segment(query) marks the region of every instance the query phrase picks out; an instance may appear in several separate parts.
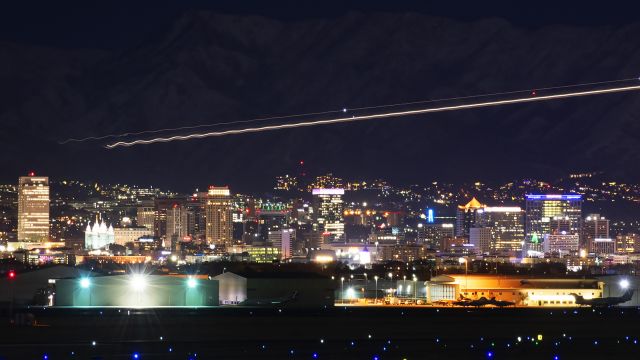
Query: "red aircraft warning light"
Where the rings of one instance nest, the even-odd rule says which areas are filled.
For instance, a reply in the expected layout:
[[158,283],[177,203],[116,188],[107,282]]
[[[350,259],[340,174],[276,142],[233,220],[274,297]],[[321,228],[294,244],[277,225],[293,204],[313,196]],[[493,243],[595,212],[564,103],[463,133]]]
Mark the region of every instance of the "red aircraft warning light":
[[28,174],[29,177],[31,177],[35,176],[35,172],[34,171],[30,171]]
[[8,273],[8,278],[10,279],[14,279],[16,278],[16,274],[15,270],[10,270]]

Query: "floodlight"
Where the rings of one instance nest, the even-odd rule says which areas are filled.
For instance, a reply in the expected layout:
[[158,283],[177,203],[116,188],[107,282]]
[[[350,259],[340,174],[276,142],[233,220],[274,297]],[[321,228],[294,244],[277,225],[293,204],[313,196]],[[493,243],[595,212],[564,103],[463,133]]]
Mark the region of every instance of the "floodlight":
[[196,279],[192,278],[189,278],[187,281],[187,286],[190,288],[195,288],[197,284]]
[[130,282],[132,287],[137,290],[141,290],[145,288],[147,284],[146,285],[146,280],[144,276],[140,274],[134,274],[132,277]]
[[90,279],[86,278],[82,278],[80,281],[80,286],[85,289],[90,287],[91,283]]
[[630,285],[628,280],[626,279],[622,279],[624,280],[621,280],[619,284],[621,288],[626,289],[630,286],[628,285]]

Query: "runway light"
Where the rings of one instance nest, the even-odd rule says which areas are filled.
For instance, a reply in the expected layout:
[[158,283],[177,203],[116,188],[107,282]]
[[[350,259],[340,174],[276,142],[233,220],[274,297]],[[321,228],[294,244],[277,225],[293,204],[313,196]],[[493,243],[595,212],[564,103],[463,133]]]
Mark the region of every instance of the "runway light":
[[80,286],[85,289],[90,287],[91,283],[89,279],[87,278],[82,278],[80,281]]
[[195,288],[197,285],[196,279],[192,278],[190,278],[187,280],[187,284],[189,288]]
[[629,281],[626,279],[622,279],[624,280],[621,280],[619,284],[622,289],[627,289],[629,286]]

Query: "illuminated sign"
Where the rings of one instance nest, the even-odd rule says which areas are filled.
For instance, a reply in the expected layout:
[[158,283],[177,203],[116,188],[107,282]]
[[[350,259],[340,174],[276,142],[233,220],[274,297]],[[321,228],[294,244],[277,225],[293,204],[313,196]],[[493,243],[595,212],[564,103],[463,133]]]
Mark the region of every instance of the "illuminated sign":
[[344,195],[344,189],[339,188],[323,189],[313,189],[312,192],[313,195]]
[[434,210],[432,209],[427,209],[427,222],[430,223],[434,223]]

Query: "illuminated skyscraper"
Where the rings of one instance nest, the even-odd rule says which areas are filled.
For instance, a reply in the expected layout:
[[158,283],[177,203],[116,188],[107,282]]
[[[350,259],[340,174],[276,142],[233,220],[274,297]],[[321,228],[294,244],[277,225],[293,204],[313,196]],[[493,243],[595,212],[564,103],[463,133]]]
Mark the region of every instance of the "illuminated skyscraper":
[[154,230],[155,212],[153,201],[137,208],[137,212],[136,217],[138,226],[142,226],[148,228],[146,229]]
[[205,210],[206,214],[206,239],[209,244],[213,244],[218,248],[223,248],[232,245],[232,229],[233,231],[231,200],[230,191],[228,187],[218,187],[210,186],[208,192]]
[[609,220],[602,217],[598,214],[589,214],[584,220],[582,227],[581,248],[588,249],[593,252],[595,246],[594,241],[597,239],[609,239]]
[[475,222],[476,216],[475,214],[476,210],[483,208],[485,205],[481,204],[475,197],[465,205],[459,205],[457,209],[456,216],[456,226],[455,231],[456,236],[469,238],[469,229],[475,226]]
[[489,247],[491,251],[521,251],[524,238],[524,213],[520,207],[509,207],[504,206],[500,207],[487,207],[476,210],[476,227],[489,228],[491,233],[491,239]]
[[171,207],[166,210],[166,239],[170,242],[172,250],[175,250],[175,247],[178,241],[182,241],[186,237],[192,234],[194,223],[193,213],[186,208],[183,204],[176,202]]
[[318,228],[317,230],[323,234],[323,238],[328,242],[336,242],[345,241],[343,210],[343,201],[344,189],[340,188],[317,188],[312,190],[313,200],[314,222]]
[[552,234],[551,224],[554,218],[558,219],[563,217],[563,221],[568,221],[568,227],[569,231],[567,235],[579,235],[581,231],[582,205],[582,195],[550,195],[528,194],[526,198],[525,235],[525,245],[523,250],[526,252],[530,250],[539,251],[543,250],[542,241],[546,235]]
[[36,177],[34,173],[30,173],[29,176],[19,178],[18,195],[18,240],[28,242],[41,242],[49,240],[49,205],[50,201],[49,194],[49,181],[48,177]]

